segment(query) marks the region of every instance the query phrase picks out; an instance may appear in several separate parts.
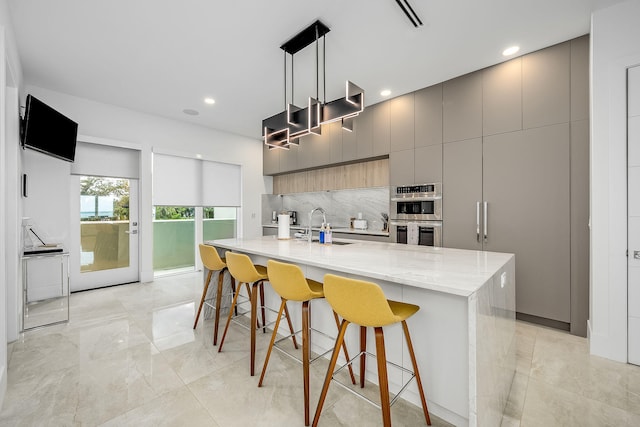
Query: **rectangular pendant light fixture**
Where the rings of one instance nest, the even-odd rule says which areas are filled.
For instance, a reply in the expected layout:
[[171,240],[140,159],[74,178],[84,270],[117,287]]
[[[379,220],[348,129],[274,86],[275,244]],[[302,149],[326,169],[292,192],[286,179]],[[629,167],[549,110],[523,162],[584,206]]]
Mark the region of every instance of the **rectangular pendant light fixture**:
[[[262,123],[264,142],[270,149],[275,148],[288,149],[291,144],[299,144],[299,138],[310,134],[321,135],[321,125],[341,120],[344,128],[353,131],[353,118],[360,114],[364,108],[364,90],[348,80],[345,86],[345,97],[328,102],[317,99],[309,96],[307,106],[303,107],[296,106],[292,103],[286,103],[286,109],[282,112],[263,120]],[[316,83],[319,88],[318,75],[318,40],[330,31],[328,27],[318,20],[279,47],[285,52],[285,102],[286,100],[286,54],[291,54],[293,63],[293,55],[314,42],[316,43]],[[323,69],[323,78],[325,73]]]

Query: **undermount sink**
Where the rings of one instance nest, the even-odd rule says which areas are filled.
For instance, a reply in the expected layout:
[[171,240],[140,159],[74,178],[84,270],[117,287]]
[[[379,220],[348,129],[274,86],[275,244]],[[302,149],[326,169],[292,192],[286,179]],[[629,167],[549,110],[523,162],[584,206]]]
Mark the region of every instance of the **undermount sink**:
[[[355,242],[334,241],[331,243],[327,245],[349,245]],[[312,242],[313,243],[319,243],[319,240],[316,238],[314,238]]]

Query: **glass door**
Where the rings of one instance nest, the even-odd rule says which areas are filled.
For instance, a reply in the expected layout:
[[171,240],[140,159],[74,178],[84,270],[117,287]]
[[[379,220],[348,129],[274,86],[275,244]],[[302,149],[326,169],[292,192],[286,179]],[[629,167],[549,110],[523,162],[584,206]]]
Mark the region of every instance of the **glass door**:
[[139,281],[138,253],[138,180],[134,179],[87,176],[71,176],[72,192],[75,196],[76,204],[73,215],[72,224],[76,222],[77,226],[72,226],[72,234],[71,285],[71,291],[83,290]]

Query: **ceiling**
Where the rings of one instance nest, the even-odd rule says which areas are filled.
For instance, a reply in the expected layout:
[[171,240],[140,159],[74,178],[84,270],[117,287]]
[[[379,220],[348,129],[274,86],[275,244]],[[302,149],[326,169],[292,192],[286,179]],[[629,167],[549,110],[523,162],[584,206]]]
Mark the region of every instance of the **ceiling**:
[[[520,55],[588,33],[591,12],[623,1],[614,0],[408,0],[425,25],[416,29],[393,0],[253,0],[225,2],[206,0],[55,0],[8,0],[26,83],[48,89],[165,117],[189,122],[254,138],[261,138],[261,120],[284,110],[284,55],[279,46],[318,18],[332,30],[326,36],[326,101],[344,97],[344,80],[350,80],[365,90],[365,104],[370,105],[384,100],[379,91],[389,89],[394,97],[506,60],[500,52],[514,43],[521,47]],[[307,97],[315,94],[315,47],[308,47],[295,54],[294,87],[296,104],[305,106]],[[202,101],[207,95],[215,99],[215,105],[207,105]],[[197,116],[184,114],[185,108],[199,111]]]

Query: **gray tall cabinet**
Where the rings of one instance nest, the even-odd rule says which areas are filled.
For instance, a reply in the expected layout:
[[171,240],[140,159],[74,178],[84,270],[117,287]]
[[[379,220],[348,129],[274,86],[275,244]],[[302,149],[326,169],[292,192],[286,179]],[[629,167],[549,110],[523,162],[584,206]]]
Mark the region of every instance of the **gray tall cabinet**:
[[582,37],[443,83],[443,190],[444,244],[448,247],[516,253],[516,305],[519,317],[570,329],[575,334],[586,335],[588,279],[585,274],[588,269],[588,229],[588,177],[586,168],[588,164],[588,112],[581,103],[588,99],[588,38]]

